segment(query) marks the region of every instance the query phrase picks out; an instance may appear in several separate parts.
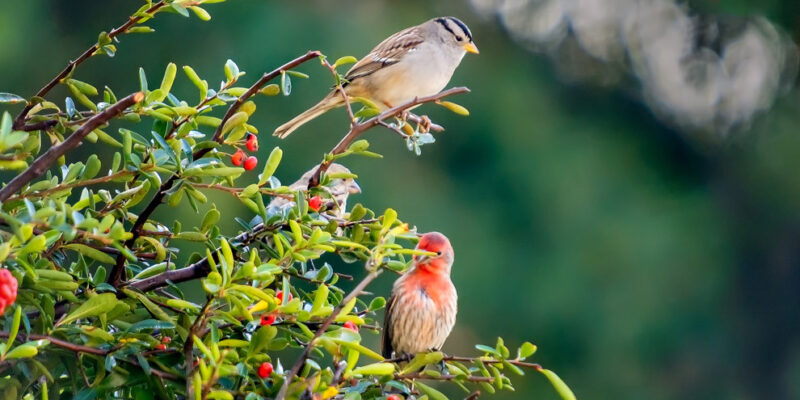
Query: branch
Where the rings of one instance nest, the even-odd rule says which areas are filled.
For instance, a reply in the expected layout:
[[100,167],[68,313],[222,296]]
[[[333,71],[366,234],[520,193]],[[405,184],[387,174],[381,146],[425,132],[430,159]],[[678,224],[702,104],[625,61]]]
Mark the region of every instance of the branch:
[[61,143],[51,147],[41,155],[23,172],[10,181],[7,185],[0,190],[0,202],[6,201],[11,195],[15,193],[28,183],[46,172],[50,165],[54,162],[61,156],[80,145],[83,139],[96,128],[104,124],[127,108],[139,102],[145,98],[143,92],[137,92],[120,100],[116,103],[90,119],[65,140]]
[[[81,54],[77,59],[70,61],[64,69],[34,95],[37,97],[43,97],[74,70],[79,65],[94,54],[98,49],[97,42]],[[109,38],[113,39],[120,34],[124,33],[131,27],[149,16],[140,16],[138,17],[130,17],[125,23],[114,29],[108,34]],[[24,120],[28,112],[35,106],[29,102],[15,119],[13,124],[14,130],[26,130]],[[143,13],[146,14],[153,14],[168,3],[163,0],[154,4]]]
[[[115,349],[107,350],[86,346],[76,344],[46,335],[32,334],[26,335],[26,340],[30,339],[37,340],[48,340],[51,344],[79,353],[95,354],[96,355],[105,356]],[[0,337],[7,338],[9,337],[9,332],[4,332],[0,331]],[[21,337],[17,338],[21,340]]]
[[[225,123],[241,106],[245,101],[256,93],[268,82],[278,76],[281,72],[295,67],[312,59],[319,57],[321,53],[317,51],[309,51],[304,55],[297,58],[268,73],[266,73],[231,105],[221,121],[214,134],[212,140],[221,142],[221,132]],[[141,228],[158,206],[162,203],[167,191],[173,187],[179,176],[175,173],[165,182],[161,186],[158,191],[137,218],[131,229],[132,236],[123,244],[129,249],[141,235]],[[126,260],[124,256],[120,255],[110,273],[108,279],[108,283],[115,287],[119,286],[122,280]],[[193,152],[192,159],[197,160],[210,152],[212,148],[204,148]]]
[[[381,124],[384,120],[398,115],[409,109],[421,104],[436,101],[449,96],[469,92],[469,89],[465,87],[456,87],[441,92],[437,94],[415,99],[407,103],[391,108],[364,122],[352,125],[350,130],[330,152],[329,155],[336,155],[345,152],[350,145],[363,133],[373,127]],[[334,161],[331,159],[327,159],[320,164],[309,183],[309,188],[319,185],[321,174],[325,172]]]
[[[534,369],[538,370],[542,368],[540,364],[525,362],[517,360],[503,360],[487,359],[480,357],[474,357],[452,356],[445,355],[442,359],[442,361],[455,361],[472,363],[473,362],[481,362],[485,364],[502,364],[504,361],[517,366]],[[384,360],[384,362],[394,363],[408,361],[407,359],[400,357]]]
[[430,375],[418,373],[411,373],[409,374],[397,374],[393,377],[398,380],[404,379],[413,380],[427,380],[448,381],[462,379],[472,382],[482,382],[491,383],[494,381],[494,377],[477,376],[469,375],[451,375],[447,374],[437,375]]
[[476,391],[472,393],[463,400],[474,400],[479,398],[481,394],[482,393],[478,390],[476,390]]
[[291,382],[303,366],[310,353],[315,341],[324,333],[341,311],[344,306],[354,298],[361,294],[365,287],[375,279],[383,270],[379,267],[372,271],[348,294],[325,320],[321,324],[319,328],[307,345],[300,356],[294,364],[286,377],[275,400],[281,400],[285,399]]

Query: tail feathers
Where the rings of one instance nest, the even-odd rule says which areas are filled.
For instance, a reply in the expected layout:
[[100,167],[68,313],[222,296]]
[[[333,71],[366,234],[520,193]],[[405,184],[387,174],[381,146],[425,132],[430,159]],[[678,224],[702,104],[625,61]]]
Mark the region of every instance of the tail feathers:
[[273,135],[282,139],[286,137],[301,126],[309,121],[330,110],[344,104],[343,100],[338,94],[334,92],[322,99],[319,103],[280,126],[274,131]]

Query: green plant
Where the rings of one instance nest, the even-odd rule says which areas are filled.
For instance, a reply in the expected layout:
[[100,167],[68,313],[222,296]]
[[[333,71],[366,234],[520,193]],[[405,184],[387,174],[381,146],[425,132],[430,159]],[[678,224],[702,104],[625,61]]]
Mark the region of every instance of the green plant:
[[[407,111],[415,105],[432,101],[464,114],[463,107],[439,99],[468,91],[458,87],[381,112],[364,99],[351,99],[364,105],[355,113],[346,97],[351,126],[341,141],[324,157],[306,189],[292,191],[274,176],[283,154],[276,146],[255,182],[243,172],[255,163],[231,156],[256,149],[256,128],[247,122],[256,109],[255,95],[291,94],[291,77],[308,77],[293,68],[316,59],[331,73],[340,91],[342,82],[337,67],[356,60],[349,56],[330,64],[320,52],[311,51],[261,76],[249,87],[239,85],[244,72],[230,59],[224,65],[225,81],[214,91],[188,66],[182,67],[187,79],[199,90],[194,102],[177,98],[171,90],[179,70],[175,64],[168,64],[159,86],[154,88],[140,69],[140,91],[118,98],[110,87],[102,91],[73,77],[77,67],[91,56],[115,56],[118,36],[153,31],[142,24],[164,11],[210,19],[202,5],[218,1],[163,1],[147,3],[120,27],[98,36],[99,40],[30,99],[0,93],[0,102],[25,104],[15,119],[5,112],[0,123],[0,169],[21,171],[0,190],[0,262],[19,284],[16,304],[0,323],[0,385],[3,398],[131,398],[147,391],[158,398],[258,399],[263,398],[384,398],[392,392],[413,398],[444,399],[444,395],[421,380],[449,381],[466,389],[472,383],[487,392],[514,388],[505,373],[523,374],[522,366],[542,371],[566,399],[574,397],[555,374],[527,361],[537,347],[525,342],[513,358],[501,338],[494,347],[478,345],[478,357],[448,356],[438,352],[421,354],[410,360],[384,360],[377,352],[361,344],[361,332],[379,332],[375,315],[385,304],[384,297],[364,295],[366,286],[385,271],[402,272],[409,264],[417,234],[390,209],[380,213],[358,204],[342,212],[327,187],[343,176],[325,173],[333,162],[352,155],[379,157],[359,135],[372,127],[383,126],[400,135],[413,152],[434,141],[429,131],[442,128]],[[261,218],[250,222],[237,218],[242,230],[231,234],[216,226],[223,212],[207,202],[207,191],[229,192]],[[186,207],[204,215],[197,226],[187,227],[185,221],[160,221],[152,217],[157,207]],[[84,161],[69,160],[68,152],[84,142],[98,143],[114,154],[108,163],[93,155]],[[365,265],[365,276],[350,290],[343,289],[355,278],[337,272],[325,259]],[[57,85],[66,85],[71,93],[63,107],[44,98]],[[202,301],[192,301],[177,284],[189,281],[202,282]],[[294,200],[291,207],[276,210],[267,206],[269,197]],[[205,249],[186,256],[176,246],[192,241]],[[277,358],[292,359],[292,348],[302,351],[289,369],[283,369]]]

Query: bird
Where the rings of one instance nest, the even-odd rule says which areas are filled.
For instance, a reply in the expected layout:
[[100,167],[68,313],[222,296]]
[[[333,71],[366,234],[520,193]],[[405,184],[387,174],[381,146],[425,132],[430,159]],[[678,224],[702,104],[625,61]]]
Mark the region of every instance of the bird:
[[[361,188],[353,178],[334,178],[327,185],[320,187],[329,192],[336,202],[335,213],[337,217],[342,217],[347,207],[347,200],[349,195],[361,193]],[[268,215],[283,211],[296,205],[293,200],[282,197],[274,197],[267,206]],[[318,167],[314,167],[307,171],[296,181],[287,187],[293,192],[300,190],[306,190],[310,181]],[[336,163],[332,163],[329,167],[326,173],[329,175],[334,174],[349,174],[352,172],[348,168],[343,165]],[[250,225],[255,225],[262,222],[261,217],[256,215]]]
[[[348,97],[362,97],[371,101],[383,110],[412,101],[417,97],[433,95],[444,89],[464,56],[468,52],[478,54],[478,48],[473,42],[472,34],[466,25],[456,17],[436,17],[419,25],[407,28],[390,36],[379,44],[353,66],[344,76],[343,88]],[[273,135],[283,139],[310,120],[334,108],[343,106],[345,102],[338,90],[334,89],[317,104],[276,129]]]
[[435,256],[414,256],[412,267],[394,282],[390,298],[387,303],[382,340],[382,354],[384,358],[412,356],[417,353],[440,350],[455,324],[457,311],[457,292],[450,278],[451,269],[454,259],[454,251],[447,237],[439,232],[430,232],[422,235],[416,249],[435,253]]

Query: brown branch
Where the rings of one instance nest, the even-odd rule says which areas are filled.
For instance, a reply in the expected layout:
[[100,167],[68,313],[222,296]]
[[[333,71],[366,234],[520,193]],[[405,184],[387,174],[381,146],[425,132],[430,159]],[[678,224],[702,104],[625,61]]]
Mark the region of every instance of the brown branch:
[[[37,97],[43,97],[59,83],[63,79],[69,75],[76,67],[89,58],[99,49],[96,42],[81,54],[77,59],[70,61],[64,69],[34,95]],[[127,32],[127,30],[147,17],[143,16],[131,17],[123,24],[108,33],[109,38],[113,39],[120,34]],[[25,127],[24,121],[29,111],[33,108],[34,104],[28,103],[15,119],[13,125],[14,129],[21,130]],[[154,4],[143,13],[148,14],[153,14],[168,3],[163,0]]]
[[[113,350],[107,350],[86,346],[76,344],[46,335],[32,334],[25,336],[25,340],[47,340],[53,345],[73,351],[77,353],[84,353],[105,356]],[[0,337],[7,338],[9,337],[9,332],[4,332],[0,331]],[[22,337],[18,335],[17,339],[22,339]]]
[[[304,55],[297,58],[268,73],[266,73],[231,105],[221,121],[214,134],[212,140],[221,142],[221,132],[225,123],[241,106],[245,101],[256,93],[271,80],[278,76],[283,71],[291,69],[303,63],[320,56],[320,51],[309,51]],[[137,218],[131,229],[132,236],[124,244],[128,249],[132,246],[141,234],[142,227],[158,206],[162,203],[167,191],[173,187],[179,176],[175,173],[165,182],[161,186],[158,191]],[[123,255],[117,257],[116,262],[109,275],[108,281],[112,286],[117,287],[121,284],[126,260]],[[204,148],[194,152],[192,159],[197,160],[209,152],[212,148]]]
[[427,380],[448,381],[462,379],[472,382],[480,382],[493,383],[495,378],[491,377],[468,375],[452,375],[446,374],[438,375],[430,375],[419,373],[412,373],[408,374],[397,374],[393,377],[396,379],[421,380]]
[[[411,108],[421,104],[436,101],[452,95],[469,92],[469,89],[465,87],[455,87],[430,96],[417,98],[407,103],[391,108],[364,122],[353,125],[349,131],[329,153],[329,155],[337,155],[345,152],[350,145],[363,133],[373,127],[379,125],[384,120],[398,115]],[[330,158],[320,164],[309,183],[309,188],[319,185],[321,174],[325,172],[334,161]]]
[[[485,364],[500,364],[505,361],[516,366],[534,369],[538,370],[542,368],[540,364],[525,362],[517,360],[504,360],[486,359],[479,357],[474,357],[452,356],[445,355],[442,359],[442,361],[476,362],[481,362]],[[407,359],[400,357],[384,360],[384,362],[396,363],[399,362],[408,361]]]
[[475,391],[468,396],[463,399],[465,400],[474,400],[479,398],[481,394],[482,393],[478,390]]
[[344,306],[354,298],[361,294],[367,285],[380,275],[383,270],[379,267],[370,272],[339,304],[327,318],[323,321],[318,329],[288,373],[275,399],[276,400],[282,400],[286,398],[289,386],[294,377],[299,373],[314,346],[314,341],[320,337],[327,329],[340,312]]
[[116,103],[90,119],[65,140],[61,143],[51,147],[41,155],[23,172],[10,181],[7,185],[0,190],[0,202],[6,201],[11,195],[15,193],[32,180],[42,175],[49,167],[54,162],[61,156],[80,145],[84,138],[96,128],[104,124],[127,108],[141,101],[144,97],[143,92],[137,92],[120,100]]
[[[133,171],[126,170],[122,170],[109,175],[86,180],[73,182],[68,184],[61,184],[48,189],[43,190],[32,193],[22,194],[10,197],[7,201],[14,201],[22,198],[39,197],[43,197],[47,195],[77,187],[90,186],[95,184],[109,182],[122,176],[135,174]],[[141,168],[144,170],[148,170],[153,168]]]

